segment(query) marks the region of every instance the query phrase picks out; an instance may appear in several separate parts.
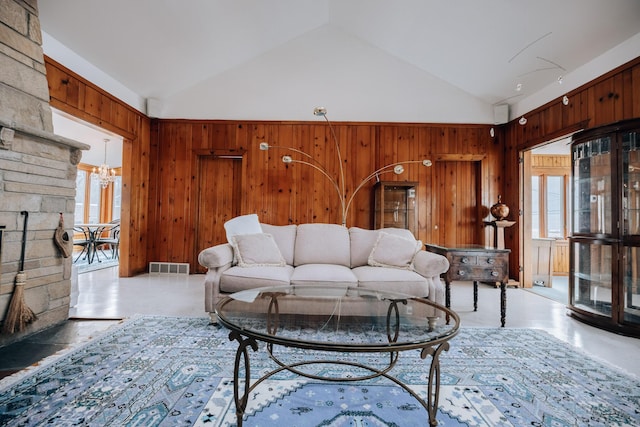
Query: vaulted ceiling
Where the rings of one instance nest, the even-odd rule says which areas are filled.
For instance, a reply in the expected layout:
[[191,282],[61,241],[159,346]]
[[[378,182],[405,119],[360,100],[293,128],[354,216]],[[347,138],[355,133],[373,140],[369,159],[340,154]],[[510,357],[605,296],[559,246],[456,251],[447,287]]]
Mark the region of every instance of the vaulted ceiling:
[[141,110],[150,98],[156,116],[170,118],[311,120],[314,105],[327,106],[331,120],[488,123],[494,122],[494,104],[509,104],[512,112],[537,106],[629,60],[640,55],[640,1],[636,0],[287,0],[109,0],[39,0],[40,23],[45,36],[44,53],[98,84]]

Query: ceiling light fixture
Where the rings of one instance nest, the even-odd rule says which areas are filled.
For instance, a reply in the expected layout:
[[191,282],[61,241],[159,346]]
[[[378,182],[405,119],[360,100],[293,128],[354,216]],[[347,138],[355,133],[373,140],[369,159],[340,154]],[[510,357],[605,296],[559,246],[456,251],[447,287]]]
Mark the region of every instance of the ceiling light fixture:
[[116,173],[114,169],[109,168],[107,161],[107,142],[109,142],[109,139],[104,139],[104,163],[97,168],[93,167],[91,178],[97,178],[100,184],[103,189],[107,188],[109,184],[115,180]]
[[328,172],[325,166],[309,154],[296,148],[271,145],[267,142],[261,142],[259,145],[260,150],[267,151],[270,149],[281,149],[293,152],[306,158],[302,160],[293,158],[291,155],[284,155],[281,159],[284,164],[300,164],[308,166],[316,170],[325,176],[331,183],[335,189],[340,201],[342,226],[346,226],[347,215],[356,194],[374,177],[379,180],[379,175],[386,173],[392,172],[397,175],[402,174],[405,170],[404,165],[417,163],[427,167],[432,166],[432,161],[428,159],[420,160],[411,160],[392,163],[377,169],[365,177],[358,185],[347,199],[347,194],[345,180],[345,175],[342,164],[340,145],[332,125],[327,116],[327,110],[323,107],[316,107],[313,111],[314,115],[324,118],[330,129],[335,146],[336,154],[338,158],[339,171],[337,179]]
[[521,91],[523,86],[522,83],[518,83],[516,86],[516,91],[519,91],[517,92]]

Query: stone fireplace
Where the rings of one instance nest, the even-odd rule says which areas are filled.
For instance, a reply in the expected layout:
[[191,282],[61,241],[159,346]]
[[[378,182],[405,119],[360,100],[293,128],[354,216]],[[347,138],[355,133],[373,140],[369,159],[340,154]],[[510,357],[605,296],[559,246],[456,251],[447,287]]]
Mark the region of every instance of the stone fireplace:
[[28,226],[25,234],[24,269],[26,280],[24,287],[24,301],[38,318],[17,333],[0,335],[0,346],[67,320],[69,311],[72,257],[65,258],[54,242],[54,234],[62,212],[66,227],[71,236],[74,216],[77,167],[83,150],[89,149],[88,145],[52,134],[53,128],[36,0],[4,0],[0,10],[0,88],[0,228],[4,226],[2,235],[0,266],[0,319],[4,320],[14,291],[16,276],[20,267],[22,248],[24,211],[28,212]]

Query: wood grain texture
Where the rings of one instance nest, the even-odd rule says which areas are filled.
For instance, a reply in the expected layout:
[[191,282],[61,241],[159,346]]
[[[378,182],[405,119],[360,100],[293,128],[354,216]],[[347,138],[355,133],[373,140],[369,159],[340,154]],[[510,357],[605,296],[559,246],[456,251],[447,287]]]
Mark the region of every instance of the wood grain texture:
[[[330,170],[336,170],[336,155],[329,128],[322,121],[282,122],[151,119],[49,58],[45,57],[52,106],[81,119],[123,136],[123,199],[120,274],[126,277],[146,271],[149,260],[190,262],[193,271],[197,268],[195,230],[205,214],[194,209],[200,185],[199,150],[241,153],[240,213],[256,212],[264,222],[279,224],[311,222],[339,222],[339,201],[330,182],[310,168],[299,164],[283,165],[280,159],[284,152],[258,150],[259,142],[296,147],[310,153]],[[436,228],[447,211],[446,205],[462,218],[470,207],[446,199],[447,186],[455,185],[458,192],[461,183],[448,176],[452,165],[439,169],[439,162],[471,162],[474,166],[462,166],[461,175],[470,179],[475,168],[475,190],[467,196],[478,200],[475,207],[478,224],[488,217],[488,210],[500,194],[517,216],[521,187],[518,158],[520,151],[581,129],[619,120],[640,116],[640,62],[640,57],[568,93],[570,104],[563,106],[560,97],[526,114],[529,123],[523,127],[514,120],[504,125],[384,123],[335,123],[335,131],[340,140],[348,192],[369,172],[389,162],[427,157],[434,161],[434,167],[408,166],[404,175],[384,178],[418,182],[419,237],[424,241],[440,242],[454,234],[464,240],[481,241],[486,230],[479,226],[474,231],[450,230],[464,221],[447,218],[446,229]],[[357,195],[348,217],[348,224],[369,228],[372,184],[368,183]],[[510,250],[510,277],[519,278],[521,220],[516,216],[516,225],[505,231],[506,245]],[[159,229],[171,239],[156,239]],[[490,127],[495,127],[495,137],[488,136]]]
[[45,56],[45,63],[50,94],[50,103],[52,107],[117,134],[123,136],[122,193],[120,262],[120,275],[124,277],[132,276],[147,271],[148,260],[147,255],[147,246],[149,227],[149,185],[151,128],[149,118],[51,59]]
[[[640,57],[618,67],[590,82],[566,93],[570,104],[563,105],[561,96],[525,114],[528,121],[523,127],[516,118],[504,126],[497,135],[504,135],[505,161],[503,172],[504,183],[502,192],[504,200],[517,200],[520,212],[524,209],[520,195],[522,184],[519,160],[521,150],[528,150],[540,144],[571,134],[580,130],[640,116]],[[523,264],[521,240],[522,232],[522,221],[519,217],[515,226],[508,229],[505,235],[506,246],[512,249],[510,257],[510,277],[522,279],[522,272],[521,268]]]

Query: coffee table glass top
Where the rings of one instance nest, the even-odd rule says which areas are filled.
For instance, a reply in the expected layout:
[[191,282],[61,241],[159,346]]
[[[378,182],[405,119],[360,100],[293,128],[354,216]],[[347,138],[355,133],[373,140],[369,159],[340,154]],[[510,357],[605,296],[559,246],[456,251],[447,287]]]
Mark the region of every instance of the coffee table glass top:
[[[265,342],[302,348],[364,352],[404,350],[414,348],[419,348],[445,341],[456,335],[459,327],[459,318],[453,311],[423,298],[417,298],[398,293],[343,286],[293,286],[271,287],[238,292],[223,299],[215,309],[220,323],[229,329]],[[450,325],[444,324],[447,312],[451,318]]]

